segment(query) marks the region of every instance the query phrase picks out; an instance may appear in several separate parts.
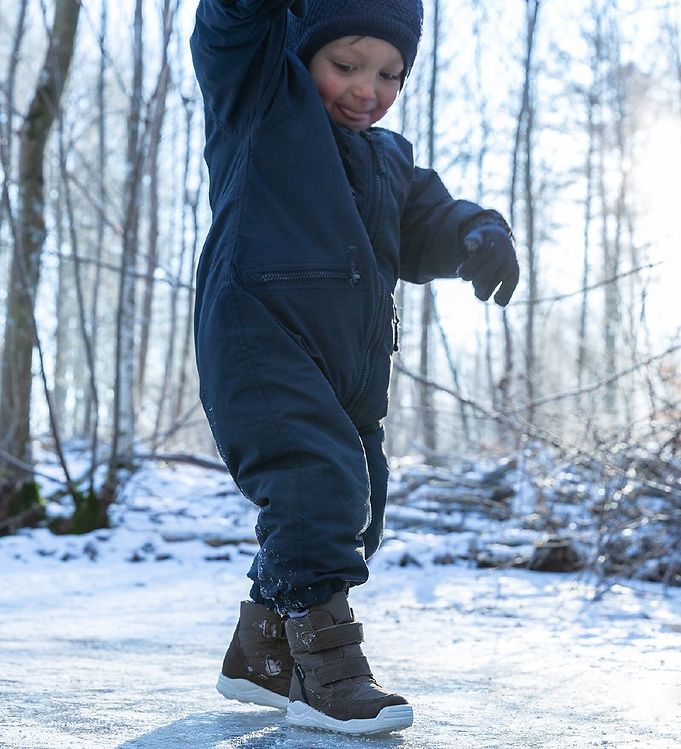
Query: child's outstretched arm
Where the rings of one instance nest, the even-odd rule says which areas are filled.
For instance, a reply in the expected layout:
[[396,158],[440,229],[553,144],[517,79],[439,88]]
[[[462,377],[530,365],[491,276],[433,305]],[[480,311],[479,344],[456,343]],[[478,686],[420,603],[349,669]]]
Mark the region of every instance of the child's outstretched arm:
[[238,130],[251,125],[263,117],[272,105],[285,71],[286,16],[290,8],[295,12],[302,10],[303,0],[199,0],[196,16],[196,23],[190,42],[195,71],[202,91],[207,112],[225,129]]
[[501,215],[495,211],[486,210],[472,202],[453,199],[435,171],[416,167],[409,197],[402,216],[401,229],[401,278],[414,283],[425,283],[437,278],[450,278],[459,277],[472,282],[478,299],[487,300],[498,286],[495,302],[503,306],[507,304],[518,282],[519,272],[510,228]]

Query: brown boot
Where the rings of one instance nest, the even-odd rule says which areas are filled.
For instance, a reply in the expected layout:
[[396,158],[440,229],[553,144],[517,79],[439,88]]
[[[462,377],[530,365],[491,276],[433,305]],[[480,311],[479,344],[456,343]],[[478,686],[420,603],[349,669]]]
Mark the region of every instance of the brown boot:
[[362,624],[355,622],[345,594],[341,592],[336,594],[325,604],[313,607],[305,617],[286,619],[286,632],[295,663],[287,713],[287,721],[296,725],[355,734],[381,733],[406,728],[413,723],[413,710],[403,697],[385,692],[373,678],[369,665],[360,648],[363,637]]
[[221,673],[216,688],[225,698],[283,709],[287,707],[293,664],[285,632],[283,618],[262,605],[245,600],[241,605],[239,621],[224,659]]

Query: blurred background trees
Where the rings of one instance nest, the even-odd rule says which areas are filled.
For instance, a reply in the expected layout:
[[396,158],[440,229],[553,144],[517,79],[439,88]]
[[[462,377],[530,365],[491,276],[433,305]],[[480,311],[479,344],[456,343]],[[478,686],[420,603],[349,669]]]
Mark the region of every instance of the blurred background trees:
[[[394,458],[415,454],[435,464],[454,457],[508,455],[537,446],[613,464],[612,455],[641,449],[665,462],[681,449],[681,325],[678,203],[681,168],[681,9],[679,1],[585,0],[567,4],[541,0],[428,0],[421,54],[400,101],[385,123],[414,141],[418,163],[437,167],[452,193],[503,211],[513,224],[523,276],[514,299],[505,311],[476,301],[468,284],[443,280],[423,289],[401,283],[397,293],[402,348],[395,361],[388,448]],[[0,148],[3,176],[0,216],[0,532],[40,517],[36,453],[56,455],[65,468],[64,489],[74,500],[73,531],[106,523],[106,509],[141,455],[212,456],[214,446],[198,400],[192,348],[193,273],[210,218],[202,153],[202,106],[187,50],[196,3],[185,0],[85,0],[9,0],[0,19]],[[78,447],[77,462],[64,454]]]

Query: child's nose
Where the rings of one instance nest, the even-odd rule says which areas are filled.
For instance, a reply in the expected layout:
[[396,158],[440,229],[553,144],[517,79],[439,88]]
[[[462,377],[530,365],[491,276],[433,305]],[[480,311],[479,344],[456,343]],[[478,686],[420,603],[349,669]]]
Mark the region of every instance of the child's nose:
[[363,99],[376,99],[376,88],[374,83],[371,79],[357,82],[354,92],[357,97]]

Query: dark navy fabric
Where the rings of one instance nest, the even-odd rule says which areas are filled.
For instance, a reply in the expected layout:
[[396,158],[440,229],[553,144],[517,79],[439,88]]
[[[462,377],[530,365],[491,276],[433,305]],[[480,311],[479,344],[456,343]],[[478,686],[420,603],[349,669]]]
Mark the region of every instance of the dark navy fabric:
[[381,540],[388,470],[382,448],[382,435],[396,325],[392,295],[398,277],[421,284],[436,277],[453,277],[465,256],[459,244],[460,228],[483,211],[473,203],[453,200],[434,172],[414,167],[410,144],[397,134],[376,127],[360,134],[331,124],[308,70],[285,46],[289,0],[200,0],[191,45],[195,68],[204,98],[212,223],[197,270],[195,337],[201,399],[221,454],[241,491],[260,508],[256,533],[260,548],[250,573],[255,595],[282,612],[325,602],[335,591],[367,581],[366,561]]
[[369,36],[387,41],[401,53],[404,64],[403,82],[413,65],[422,31],[423,17],[423,5],[421,0],[306,0],[304,12],[289,17],[287,45],[307,66],[317,51],[330,42],[346,36]]

